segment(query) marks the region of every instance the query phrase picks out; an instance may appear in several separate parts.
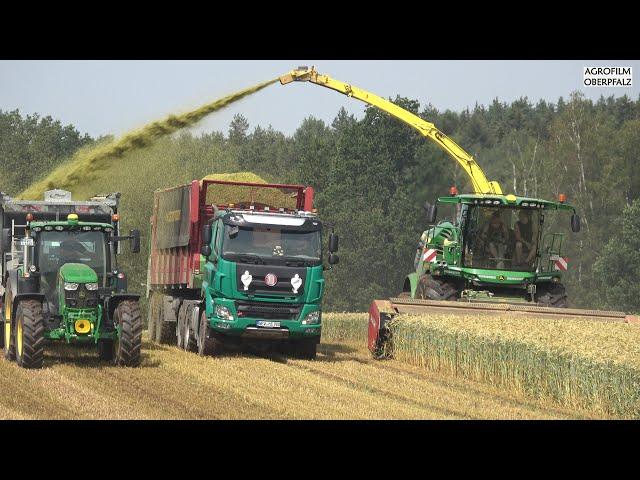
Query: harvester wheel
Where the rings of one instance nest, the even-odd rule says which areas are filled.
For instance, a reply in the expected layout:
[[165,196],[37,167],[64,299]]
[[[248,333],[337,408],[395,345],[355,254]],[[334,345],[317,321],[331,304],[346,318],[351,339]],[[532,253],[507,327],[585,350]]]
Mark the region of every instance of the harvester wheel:
[[416,291],[416,298],[428,300],[446,300],[453,301],[457,300],[459,292],[457,287],[453,282],[443,278],[435,278],[429,274],[421,275]]
[[567,296],[565,287],[560,283],[554,283],[546,285],[537,285],[536,302],[542,306],[558,308],[567,308],[568,306]]
[[317,343],[312,339],[304,339],[302,340],[293,341],[290,345],[292,354],[297,358],[308,360],[314,360],[316,357],[317,347]]
[[34,300],[26,300],[19,302],[17,307],[14,338],[16,362],[23,368],[36,369],[42,368],[44,357],[44,351],[45,341],[44,334],[45,328],[41,302]]
[[99,359],[102,361],[113,361],[114,353],[114,341],[110,339],[102,339],[98,341],[97,346]]
[[199,322],[199,332],[197,345],[198,349],[198,354],[201,356],[219,356],[223,349],[223,343],[219,339],[212,335],[208,339],[209,329],[208,322],[206,316],[206,312],[202,309]]
[[114,343],[114,355],[113,360],[116,365],[133,367],[140,365],[141,355],[142,333],[142,322],[139,305],[137,301],[124,300],[116,308],[114,314],[114,323],[120,327],[119,337]]

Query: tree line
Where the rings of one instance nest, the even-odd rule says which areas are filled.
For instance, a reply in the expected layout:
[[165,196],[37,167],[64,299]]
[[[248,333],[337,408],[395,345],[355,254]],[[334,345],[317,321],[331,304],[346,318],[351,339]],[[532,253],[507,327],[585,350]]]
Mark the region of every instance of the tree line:
[[[360,119],[341,109],[330,125],[311,116],[305,119],[292,136],[261,126],[251,127],[249,119],[236,114],[227,132],[213,132],[196,136],[186,132],[162,141],[158,145],[134,155],[136,162],[148,169],[180,166],[179,174],[158,175],[154,189],[212,173],[250,170],[271,181],[311,184],[316,190],[316,205],[324,221],[330,223],[341,236],[340,264],[327,275],[326,310],[363,311],[372,299],[396,295],[401,289],[404,276],[412,270],[417,239],[427,226],[421,204],[446,194],[453,184],[463,193],[471,188],[465,173],[443,151],[408,126],[373,108],[366,108]],[[393,101],[431,122],[475,157],[490,179],[499,181],[504,192],[555,200],[563,192],[582,217],[583,231],[575,235],[569,232],[569,216],[557,220],[567,234],[564,245],[570,269],[565,278],[571,304],[576,307],[609,308],[631,311],[640,311],[640,297],[633,292],[640,275],[640,174],[636,168],[640,142],[640,98],[612,97],[592,101],[577,93],[553,103],[543,101],[533,104],[526,97],[507,103],[495,100],[488,106],[479,105],[459,112],[443,111],[400,96]],[[0,111],[0,188],[13,195],[44,174],[78,148],[94,142],[90,137],[51,119]],[[150,199],[134,198],[142,192],[135,188],[123,193],[123,212],[128,202],[137,222],[148,220]],[[142,282],[147,261],[140,256],[134,269]],[[154,165],[155,158],[162,159],[163,165]],[[151,187],[144,186],[144,195],[149,195]]]

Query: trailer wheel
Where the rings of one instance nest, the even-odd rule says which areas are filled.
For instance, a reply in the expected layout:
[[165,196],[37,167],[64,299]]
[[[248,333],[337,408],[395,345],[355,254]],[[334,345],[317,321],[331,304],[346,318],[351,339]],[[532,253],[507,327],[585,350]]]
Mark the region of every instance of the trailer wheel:
[[198,354],[201,356],[216,356],[220,355],[223,349],[223,344],[221,340],[212,335],[209,337],[210,332],[207,318],[206,317],[206,312],[202,310],[199,321],[199,332],[197,344],[198,350]]
[[100,360],[109,362],[113,361],[114,353],[114,341],[110,339],[99,339],[97,345],[98,355]]
[[138,301],[123,300],[116,308],[114,314],[114,323],[120,327],[119,337],[114,341],[114,351],[113,360],[115,365],[135,367],[140,364],[141,357],[142,323]]
[[157,310],[155,330],[155,342],[161,344],[167,344],[176,345],[176,322],[165,321],[166,312],[164,311],[165,303],[162,294],[157,294],[158,309]]
[[156,318],[158,314],[157,296],[153,293],[149,298],[147,306],[147,329],[149,338],[151,341],[155,341],[156,335]]
[[45,341],[44,334],[45,328],[41,302],[34,300],[25,300],[18,303],[16,314],[15,331],[15,354],[18,365],[24,368],[33,369],[37,369],[42,368],[44,357],[44,349]]
[[308,360],[313,360],[316,358],[317,348],[317,344],[314,339],[303,339],[301,340],[292,341],[290,345],[290,351],[296,358]]
[[455,301],[458,297],[458,289],[452,281],[442,278],[434,278],[431,274],[426,274],[420,277],[416,291],[416,298],[428,300],[444,300]]
[[10,361],[15,359],[15,345],[13,339],[13,335],[11,317],[12,306],[11,305],[11,300],[7,293],[4,304],[3,329],[3,349],[5,358]]
[[567,296],[565,287],[560,283],[554,283],[548,284],[537,285],[536,302],[542,306],[558,308],[567,308],[568,306]]

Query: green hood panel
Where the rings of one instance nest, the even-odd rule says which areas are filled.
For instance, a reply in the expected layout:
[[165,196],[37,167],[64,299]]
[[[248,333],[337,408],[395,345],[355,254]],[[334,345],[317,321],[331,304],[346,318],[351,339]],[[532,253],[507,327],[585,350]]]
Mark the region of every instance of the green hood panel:
[[94,283],[98,281],[97,273],[93,269],[86,265],[77,263],[66,263],[60,269],[60,275],[64,281],[76,283]]

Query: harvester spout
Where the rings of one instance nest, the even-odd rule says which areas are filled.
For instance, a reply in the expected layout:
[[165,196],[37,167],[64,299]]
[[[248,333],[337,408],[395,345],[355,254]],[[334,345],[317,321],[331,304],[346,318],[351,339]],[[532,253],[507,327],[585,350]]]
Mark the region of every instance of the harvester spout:
[[281,84],[284,85],[290,83],[294,81],[311,81],[312,77],[317,76],[317,72],[314,66],[310,68],[306,66],[299,66],[299,67],[284,75],[279,78]]

